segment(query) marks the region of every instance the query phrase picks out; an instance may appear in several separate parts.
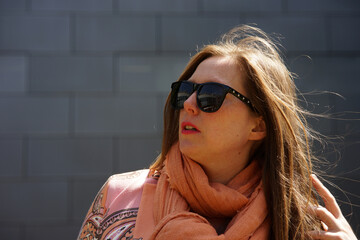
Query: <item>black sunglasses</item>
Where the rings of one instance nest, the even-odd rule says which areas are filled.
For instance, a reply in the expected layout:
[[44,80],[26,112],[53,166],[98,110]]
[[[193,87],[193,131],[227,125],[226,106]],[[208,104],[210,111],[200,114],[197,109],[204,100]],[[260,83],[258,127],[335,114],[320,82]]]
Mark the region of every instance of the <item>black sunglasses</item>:
[[171,105],[176,109],[182,109],[184,106],[184,102],[191,96],[193,92],[197,91],[197,97],[196,95],[197,103],[198,107],[203,111],[209,113],[216,112],[221,106],[227,93],[232,94],[243,102],[248,106],[255,112],[257,111],[249,99],[234,89],[226,85],[218,83],[212,82],[205,83],[201,84],[197,84],[189,81],[178,81],[171,84]]

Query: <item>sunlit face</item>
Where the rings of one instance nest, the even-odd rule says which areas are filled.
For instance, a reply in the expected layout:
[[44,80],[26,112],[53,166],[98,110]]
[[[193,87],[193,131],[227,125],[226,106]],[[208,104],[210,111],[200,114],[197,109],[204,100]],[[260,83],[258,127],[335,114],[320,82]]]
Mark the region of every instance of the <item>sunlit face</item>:
[[[209,166],[223,168],[227,166],[232,167],[236,167],[240,170],[246,165],[248,161],[247,157],[254,142],[252,138],[252,132],[256,125],[256,121],[257,117],[248,106],[231,94],[227,94],[222,105],[219,110],[213,113],[207,113],[200,110],[197,105],[195,92],[184,102],[184,108],[180,110],[179,125],[179,142],[181,152],[190,157],[205,167]],[[189,80],[195,83],[216,82],[228,85],[244,95],[248,96],[245,87],[245,77],[238,64],[231,57],[212,57],[201,62]],[[239,159],[244,159],[244,155],[246,160],[239,161]]]

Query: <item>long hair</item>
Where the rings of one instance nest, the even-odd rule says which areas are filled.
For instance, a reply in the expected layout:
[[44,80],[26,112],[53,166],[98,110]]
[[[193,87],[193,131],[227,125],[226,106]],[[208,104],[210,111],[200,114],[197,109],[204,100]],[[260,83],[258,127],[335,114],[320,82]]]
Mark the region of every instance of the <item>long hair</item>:
[[[244,25],[233,29],[223,36],[218,43],[206,46],[193,56],[178,80],[186,80],[190,78],[200,63],[211,56],[229,56],[236,60],[241,71],[246,73],[246,85],[248,96],[257,110],[258,114],[262,116],[265,122],[267,134],[260,146],[256,150],[257,158],[262,159],[263,171],[262,177],[270,216],[272,222],[271,233],[271,239],[283,240],[288,239],[308,239],[306,232],[318,227],[315,220],[307,212],[308,204],[316,204],[317,200],[314,196],[310,179],[312,171],[312,156],[310,145],[313,138],[312,131],[307,125],[305,117],[307,112],[298,105],[296,90],[292,75],[285,65],[279,53],[279,49],[272,39],[260,29],[250,26]],[[165,158],[171,147],[178,139],[179,112],[171,107],[169,95],[164,110],[164,129],[162,147],[162,152],[150,168],[161,169]]]

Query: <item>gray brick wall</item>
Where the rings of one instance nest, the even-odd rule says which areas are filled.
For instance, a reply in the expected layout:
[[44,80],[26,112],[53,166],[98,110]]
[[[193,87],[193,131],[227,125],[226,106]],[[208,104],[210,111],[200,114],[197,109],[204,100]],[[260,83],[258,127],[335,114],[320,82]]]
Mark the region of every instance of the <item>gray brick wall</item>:
[[[152,162],[160,151],[162,124],[162,110],[171,82],[176,80],[191,55],[198,47],[217,40],[220,34],[239,24],[252,23],[281,38],[287,65],[300,76],[295,80],[301,92],[330,91],[340,93],[344,98],[339,97],[334,94],[306,95],[308,102],[303,104],[316,112],[343,113],[338,116],[349,120],[323,119],[310,119],[310,124],[323,133],[330,135],[337,134],[344,137],[343,141],[334,140],[333,144],[340,154],[330,152],[325,155],[320,147],[316,150],[332,163],[338,163],[336,168],[328,172],[338,174],[340,178],[330,179],[346,191],[354,204],[360,205],[359,200],[351,194],[360,195],[358,162],[360,131],[359,114],[352,112],[360,112],[360,69],[360,2],[356,0],[302,0],[255,0],[251,1],[185,0],[45,0],[0,0],[0,190],[2,194],[0,208],[0,238],[17,240],[48,239],[75,239],[82,220],[96,193],[111,174],[145,168]],[[345,214],[353,213],[351,223],[356,231],[360,225],[360,209],[341,203]],[[332,189],[338,198],[347,201],[343,192]],[[343,181],[341,177],[352,179]]]
[[133,16],[111,15],[98,15],[94,16],[86,15],[81,15],[76,17],[75,24],[75,47],[77,51],[105,51],[103,52],[112,51],[156,51],[156,16]]
[[159,56],[121,56],[118,58],[117,69],[118,76],[117,74],[116,82],[118,87],[117,90],[121,91],[138,92],[157,92],[168,93],[169,89],[169,82],[175,81],[174,76],[179,76],[185,67],[189,58],[186,54],[164,55]]
[[324,17],[314,16],[307,16],[285,15],[269,15],[267,16],[251,16],[246,18],[246,22],[253,23],[257,23],[260,28],[267,32],[273,33],[271,32],[277,33],[279,38],[284,40],[280,41],[284,47],[288,51],[298,51],[302,52],[309,51],[324,51],[328,50],[327,42],[326,29],[326,20]]
[[154,13],[156,12],[161,13],[165,13],[169,12],[173,13],[180,12],[184,13],[187,12],[197,12],[198,1],[188,0],[178,1],[156,0],[149,1],[145,0],[137,0],[132,2],[125,0],[114,0],[117,5],[116,11],[121,12],[143,12]]
[[205,15],[196,16],[190,15],[192,16],[164,16],[161,20],[161,31],[162,33],[161,38],[162,50],[167,51],[194,51],[198,45],[200,47],[203,45],[213,42],[219,38],[220,34],[229,30],[236,25],[240,24],[240,19],[236,16],[224,16],[218,17],[210,15],[211,16],[203,16]]
[[117,96],[113,97],[109,96],[103,97],[84,97],[76,100],[75,107],[75,129],[76,133],[85,134],[97,133],[112,134],[156,134],[159,130],[157,125],[158,113],[155,109],[157,108],[156,103],[156,96],[147,95],[134,93],[121,96]]
[[1,157],[0,166],[0,176],[4,177],[7,176],[13,176],[20,177],[22,172],[22,139],[20,138],[7,138],[5,139],[0,139],[0,153]]
[[291,59],[291,66],[295,72],[301,74],[300,78],[297,81],[297,86],[303,91],[307,92],[316,90],[332,91],[344,95],[345,99],[350,94],[355,94],[359,93],[359,89],[356,87],[359,83],[360,69],[360,58],[357,56],[342,56],[337,56],[329,57],[319,56],[315,56],[310,59],[305,57]]
[[38,96],[10,95],[0,97],[0,112],[4,113],[0,119],[0,134],[22,134],[39,133],[43,134],[52,133],[64,133],[68,132],[69,104],[69,100],[63,97],[43,96]]
[[67,51],[70,47],[70,20],[69,16],[53,15],[49,15],[11,14],[12,15],[4,13],[0,18],[0,50],[29,51]]
[[41,180],[30,180],[25,182],[20,181],[16,181],[9,183],[1,183],[0,188],[1,192],[7,193],[2,195],[2,200],[4,204],[0,208],[3,219],[6,219],[6,222],[21,222],[25,223],[54,221],[65,220],[67,219],[67,204],[68,187],[66,182],[57,180],[48,180],[45,182]]
[[65,0],[61,1],[57,0],[32,0],[31,3],[31,9],[35,11],[75,11],[79,12],[82,11],[93,12],[112,11],[112,0],[104,0],[100,1],[94,0]]
[[112,92],[113,88],[113,60],[111,55],[99,56],[80,55],[67,56],[47,55],[45,56],[34,56],[31,58],[29,70],[30,70],[30,78],[29,87],[30,91],[34,92],[38,91],[43,92],[100,92],[104,91],[108,92]]
[[331,30],[332,28],[331,37],[331,44],[332,50],[337,51],[359,51],[360,49],[359,43],[358,39],[360,39],[360,31],[356,30],[360,28],[360,16],[355,16],[357,17],[351,16],[353,17],[335,17],[331,19]]
[[207,0],[202,1],[203,6],[203,10],[207,12],[223,12],[246,13],[262,13],[267,12],[272,13],[281,11],[282,0],[264,0],[242,1],[227,1]]
[[0,56],[0,92],[24,92],[26,88],[27,72],[27,62],[25,56]]
[[28,176],[70,176],[103,175],[110,174],[112,169],[113,155],[113,145],[112,138],[102,138],[98,137],[93,139],[89,138],[54,138],[51,139],[45,138],[29,138],[28,155],[28,159],[29,163],[28,168]]

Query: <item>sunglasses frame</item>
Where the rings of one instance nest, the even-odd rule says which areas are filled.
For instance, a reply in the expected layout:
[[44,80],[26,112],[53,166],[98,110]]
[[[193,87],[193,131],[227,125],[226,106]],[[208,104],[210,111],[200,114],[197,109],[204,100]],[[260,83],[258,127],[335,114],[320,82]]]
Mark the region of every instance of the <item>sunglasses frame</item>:
[[[171,85],[171,105],[172,105],[174,109],[182,109],[183,107],[179,108],[176,104],[176,100],[178,91],[180,87],[180,85],[184,83],[189,84],[192,86],[192,91],[189,96],[190,97],[196,90],[196,94],[197,104],[198,106],[201,111],[210,113],[218,111],[222,105],[223,102],[227,93],[229,93],[235,96],[236,97],[248,106],[252,111],[257,112],[259,112],[257,110],[248,98],[229,86],[220,83],[214,82],[208,82],[200,84],[194,83],[190,81],[186,80],[182,80],[182,81],[173,82]],[[225,94],[224,93],[223,99],[219,107],[214,111],[207,111],[201,108],[199,102],[200,101],[198,97],[199,91],[204,85],[213,85],[220,86]]]

